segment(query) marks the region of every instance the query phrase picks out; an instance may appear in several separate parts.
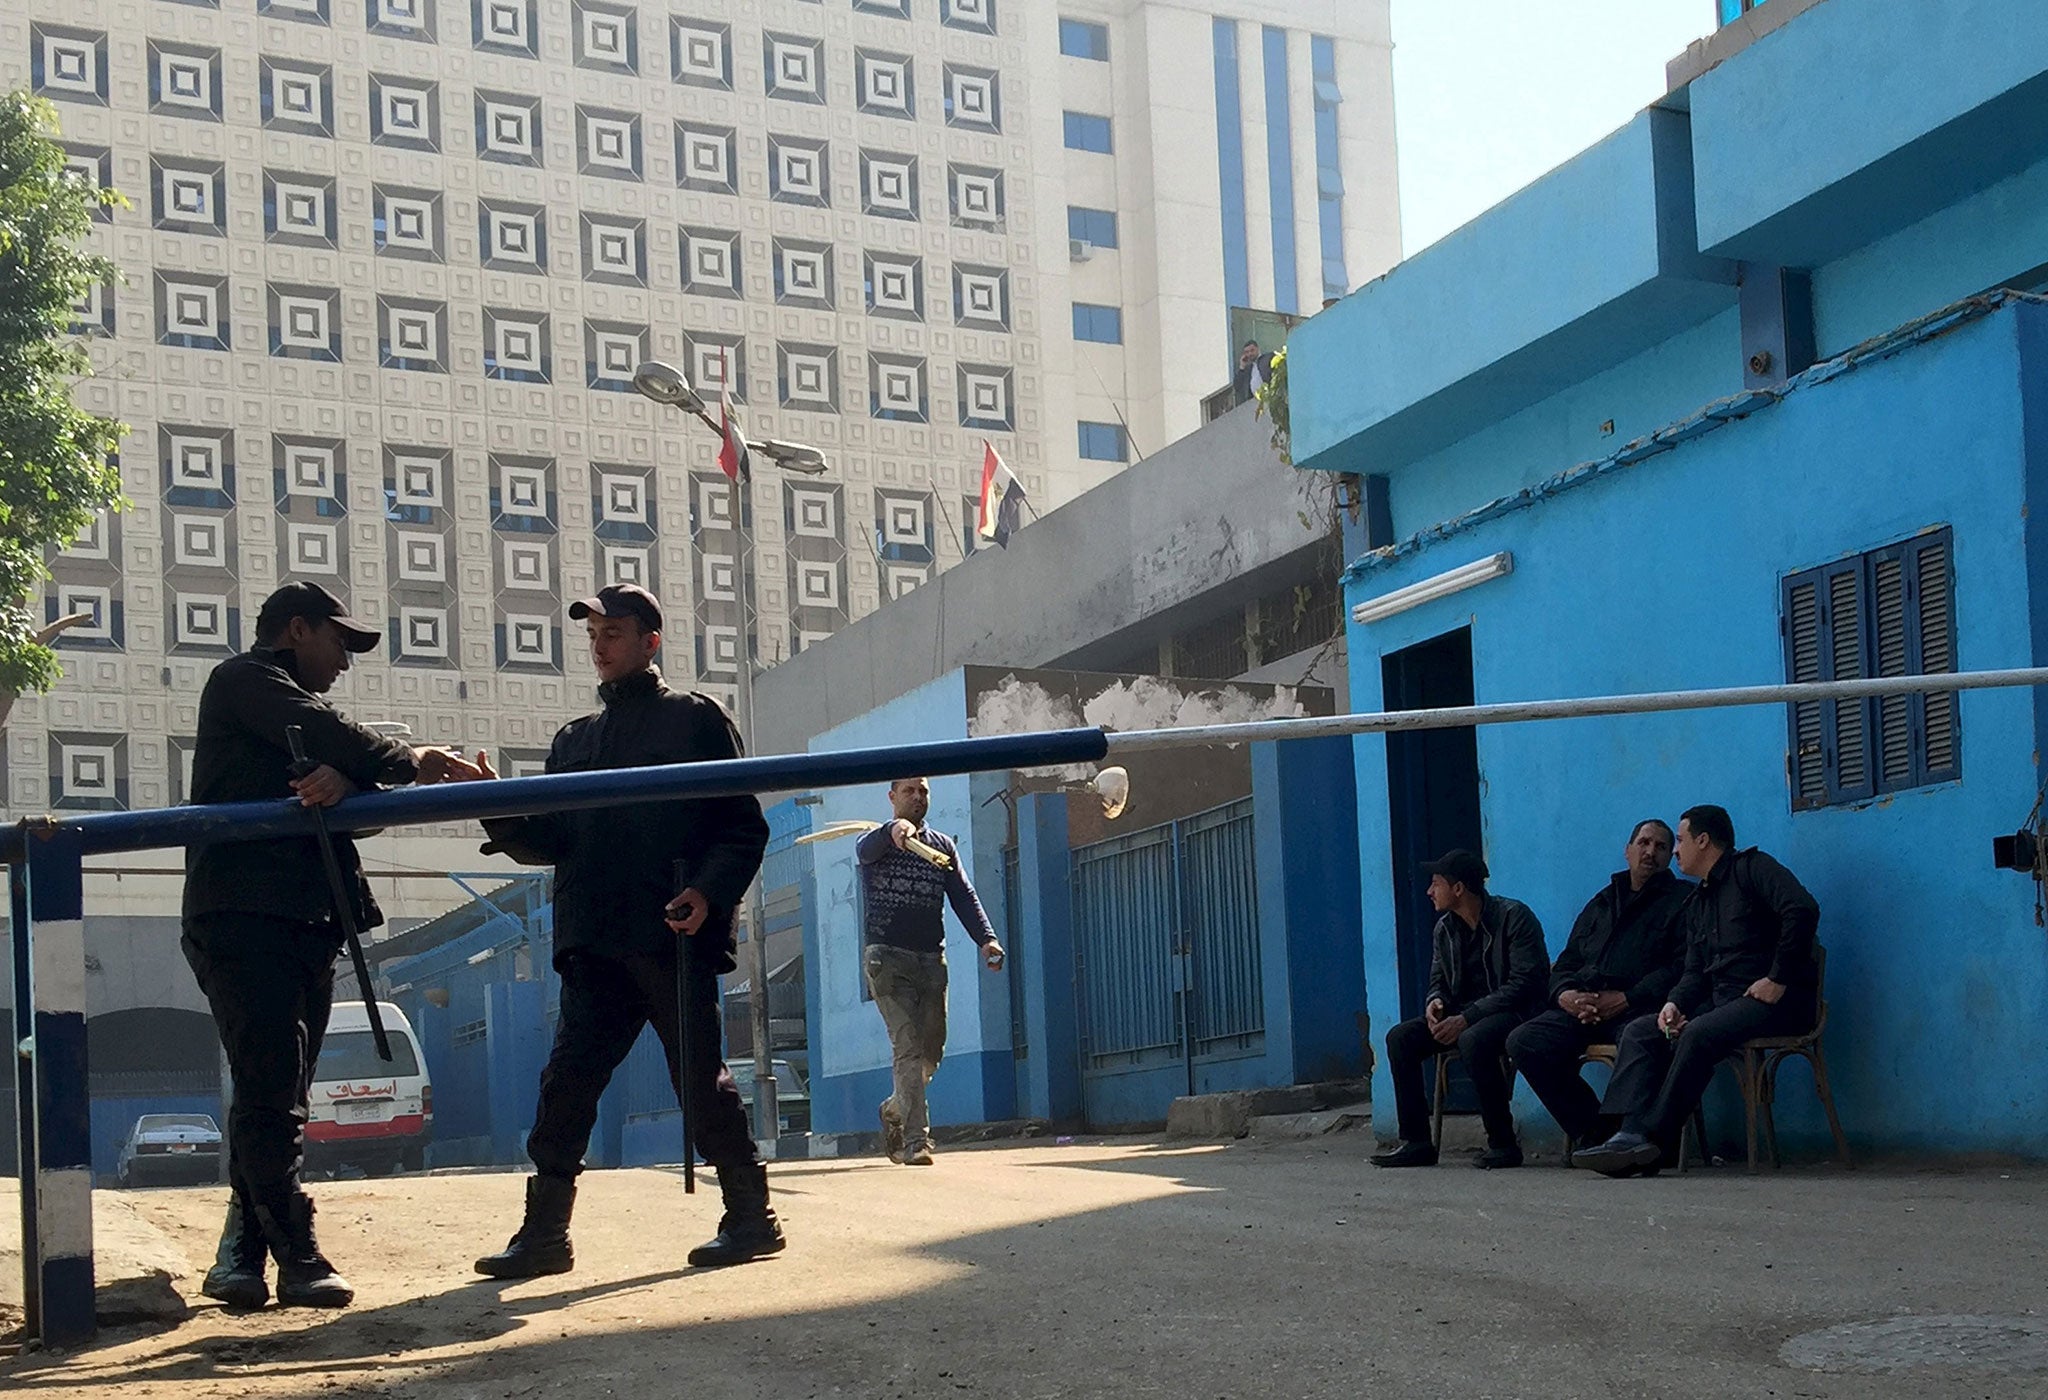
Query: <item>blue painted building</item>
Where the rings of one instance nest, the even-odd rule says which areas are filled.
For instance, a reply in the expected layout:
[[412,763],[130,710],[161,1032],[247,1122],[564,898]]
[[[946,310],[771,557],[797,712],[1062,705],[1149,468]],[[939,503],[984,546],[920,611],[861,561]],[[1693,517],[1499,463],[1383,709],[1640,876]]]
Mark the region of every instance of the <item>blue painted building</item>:
[[[2034,0],[1828,0],[1780,7],[1785,21],[1696,74],[1621,131],[1295,332],[1291,351],[1293,447],[1304,468],[1362,474],[1392,525],[1349,539],[1351,702],[1361,710],[2048,664],[2048,495],[2048,305],[2025,294],[2048,283],[2048,33]],[[1991,869],[1989,839],[2026,819],[2040,787],[2048,698],[1994,690],[1957,698],[1694,712],[1365,739],[1354,744],[1367,994],[1376,1028],[1419,1010],[1428,918],[1414,861],[1449,844],[1483,844],[1498,890],[1532,903],[1557,946],[1639,818],[1715,801],[1733,812],[1739,841],[1780,855],[1822,902],[1834,1090],[1857,1147],[2048,1154],[2037,1015],[2048,988],[2048,954],[2026,877]],[[1779,1102],[1787,1138],[1817,1135],[1820,1118],[1795,1068]],[[1524,1133],[1555,1133],[1525,1094]]]

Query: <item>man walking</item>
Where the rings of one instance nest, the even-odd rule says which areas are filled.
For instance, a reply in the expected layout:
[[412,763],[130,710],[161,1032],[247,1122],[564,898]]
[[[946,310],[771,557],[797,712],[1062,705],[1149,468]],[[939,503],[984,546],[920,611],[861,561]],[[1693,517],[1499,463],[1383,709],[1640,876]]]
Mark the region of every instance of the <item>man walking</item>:
[[1718,1063],[1753,1037],[1795,1034],[1811,1028],[1817,1013],[1815,947],[1819,905],[1787,869],[1760,849],[1735,850],[1732,820],[1724,808],[1702,804],[1682,815],[1674,845],[1680,870],[1699,881],[1680,910],[1687,941],[1683,973],[1656,1018],[1641,1017],[1626,1027],[1603,1107],[1621,1120],[1614,1136],[1578,1156],[1577,1163],[1615,1177],[1653,1169],[1672,1156],[1685,1120],[1695,1111]]
[[[527,1146],[537,1174],[527,1182],[524,1221],[503,1251],[476,1260],[479,1273],[509,1278],[568,1272],[574,1265],[569,1228],[579,1175],[603,1089],[650,1022],[666,1052],[672,1083],[691,1120],[696,1147],[716,1170],[725,1208],[718,1235],[687,1256],[695,1267],[737,1264],[782,1250],[785,1244],[741,1098],[722,1060],[717,976],[735,968],[734,913],[762,861],[769,830],[754,796],[625,803],[604,808],[487,821],[486,853],[505,852],[521,863],[556,867],[554,963],[562,981],[560,1018]],[[604,708],[565,725],[554,738],[545,771],[554,773],[736,758],[743,746],[727,711],[711,696],[670,689],[655,664],[664,620],[657,599],[636,585],[612,585],[570,605],[569,616],[585,624]],[[678,976],[689,1005],[687,1046],[679,1013]],[[496,777],[480,753],[484,777]],[[678,933],[689,954],[678,958]]]
[[[229,1177],[233,1196],[219,1260],[202,1289],[234,1308],[260,1308],[269,1300],[265,1254],[277,1260],[279,1304],[336,1308],[352,1302],[354,1292],[323,1255],[315,1239],[313,1204],[300,1182],[311,1075],[327,1025],[344,924],[325,880],[317,836],[202,845],[187,849],[181,948],[212,1011],[229,1066],[233,1098],[228,1120]],[[216,665],[200,696],[193,761],[192,800],[197,805],[295,796],[307,806],[330,806],[361,789],[464,776],[469,766],[443,749],[410,747],[352,722],[321,697],[349,667],[351,656],[376,649],[381,632],[348,616],[341,601],[316,583],[281,586],[260,606],[254,648]],[[358,928],[364,932],[382,922],[351,837],[337,833],[332,840]],[[313,770],[295,777],[287,731],[299,728]]]
[[893,1093],[878,1110],[890,1160],[913,1166],[932,1165],[926,1089],[942,1058],[946,1034],[947,967],[944,955],[943,907],[948,901],[992,972],[1001,970],[1005,956],[951,838],[924,825],[930,804],[929,782],[922,777],[895,781],[888,792],[895,819],[861,838],[857,850],[864,906],[864,967],[871,993],[890,1035],[893,1063]]
[[1670,875],[1674,833],[1662,820],[1639,821],[1625,849],[1625,867],[1585,905],[1553,967],[1548,996],[1553,1006],[1514,1030],[1506,1041],[1510,1059],[1578,1149],[1605,1139],[1613,1128],[1602,1129],[1598,1098],[1581,1076],[1582,1055],[1592,1045],[1614,1043],[1627,1022],[1662,1005],[1680,973],[1684,954],[1683,930],[1677,916],[1690,887]]
[[1487,893],[1487,864],[1472,851],[1454,850],[1421,868],[1430,876],[1429,897],[1440,917],[1434,927],[1431,972],[1424,1016],[1403,1021],[1389,1031],[1386,1041],[1396,1100],[1400,1146],[1370,1159],[1379,1167],[1432,1166],[1438,1161],[1438,1148],[1431,1142],[1423,1082],[1424,1066],[1453,1047],[1460,1055],[1478,1098],[1489,1145],[1473,1164],[1481,1169],[1516,1168],[1524,1160],[1515,1135],[1504,1057],[1508,1034],[1538,1009],[1550,965],[1540,923],[1525,903]]

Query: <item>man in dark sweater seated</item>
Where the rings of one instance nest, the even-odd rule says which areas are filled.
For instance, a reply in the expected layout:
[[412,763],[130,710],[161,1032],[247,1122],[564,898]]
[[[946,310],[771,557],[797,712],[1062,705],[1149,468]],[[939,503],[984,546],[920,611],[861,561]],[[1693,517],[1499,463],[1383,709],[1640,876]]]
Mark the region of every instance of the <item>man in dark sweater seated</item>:
[[1578,1149],[1603,1141],[1613,1132],[1614,1122],[1601,1119],[1599,1100],[1580,1074],[1582,1055],[1591,1045],[1614,1044],[1630,1019],[1655,1014],[1679,977],[1685,951],[1678,911],[1691,887],[1669,873],[1675,833],[1663,821],[1654,818],[1638,822],[1625,849],[1625,866],[1585,905],[1553,967],[1548,993],[1551,1008],[1515,1029],[1506,1040],[1510,1059]]
[[942,1058],[946,1034],[947,967],[944,955],[944,906],[949,903],[993,972],[1001,970],[1005,956],[951,838],[924,825],[930,804],[929,783],[922,777],[893,782],[889,795],[895,819],[860,839],[858,853],[864,912],[864,968],[873,998],[888,1030],[893,1054],[893,1093],[878,1109],[890,1160],[921,1167],[932,1164],[926,1089]]

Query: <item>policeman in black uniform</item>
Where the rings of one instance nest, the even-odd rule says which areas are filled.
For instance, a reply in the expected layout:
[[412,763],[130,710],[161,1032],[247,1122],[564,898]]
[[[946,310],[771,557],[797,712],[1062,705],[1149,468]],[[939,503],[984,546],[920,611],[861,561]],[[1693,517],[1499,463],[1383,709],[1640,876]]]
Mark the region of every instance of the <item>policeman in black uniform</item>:
[[[562,980],[560,1019],[527,1145],[538,1173],[528,1181],[524,1220],[504,1251],[476,1260],[477,1271],[500,1278],[563,1273],[574,1267],[569,1228],[578,1177],[603,1090],[647,1024],[655,1026],[680,1100],[687,1104],[697,1148],[717,1172],[725,1208],[718,1235],[687,1256],[695,1266],[733,1265],[782,1250],[784,1241],[740,1096],[723,1062],[716,976],[735,968],[734,912],[761,863],[769,832],[755,797],[642,802],[484,823],[491,838],[484,851],[556,867],[554,961]],[[604,708],[567,724],[554,738],[545,771],[556,773],[735,758],[743,747],[726,709],[708,695],[670,689],[654,664],[664,620],[657,599],[637,585],[613,585],[569,606],[570,618],[585,622]],[[688,945],[683,993],[690,998],[690,1045],[684,1058],[678,1008],[678,933]],[[487,754],[478,754],[478,768],[492,777]]]
[[[220,1260],[202,1290],[232,1307],[261,1308],[269,1299],[265,1254],[276,1258],[279,1304],[338,1308],[352,1301],[353,1291],[320,1252],[313,1229],[313,1204],[299,1183],[311,1074],[328,1021],[336,957],[345,941],[316,840],[310,836],[196,846],[187,850],[182,949],[213,1014],[229,1064],[233,1099],[227,1122],[232,1199]],[[317,584],[300,581],[277,589],[260,607],[254,648],[218,664],[201,692],[190,801],[204,804],[297,797],[307,805],[328,806],[363,788],[440,780],[469,766],[448,751],[408,746],[358,725],[320,698],[349,666],[349,657],[378,647],[380,632],[348,616],[341,600]],[[360,930],[382,923],[352,839],[339,833],[332,839]],[[314,771],[295,778],[286,731],[299,727]]]

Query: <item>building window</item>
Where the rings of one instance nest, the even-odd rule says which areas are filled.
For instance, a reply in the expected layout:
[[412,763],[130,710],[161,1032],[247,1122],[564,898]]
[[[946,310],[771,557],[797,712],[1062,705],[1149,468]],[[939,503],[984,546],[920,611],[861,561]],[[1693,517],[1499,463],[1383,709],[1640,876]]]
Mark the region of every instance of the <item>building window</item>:
[[682,285],[684,290],[702,295],[738,297],[743,293],[741,270],[741,238],[738,233],[715,230],[684,228],[679,233]]
[[939,0],[941,23],[947,27],[991,34],[996,32],[996,0]]
[[835,413],[839,411],[837,351],[829,346],[783,344],[778,346],[778,394],[781,405],[786,408]]
[[1000,80],[996,72],[949,65],[944,70],[944,114],[947,125],[1000,132],[1001,122]]
[[162,160],[152,160],[152,182],[154,201],[153,225],[157,228],[176,232],[225,233],[225,168],[217,164],[176,164]]
[[1113,211],[1069,206],[1069,239],[1099,249],[1114,249],[1119,247],[1117,214]]
[[1295,229],[1296,212],[1291,121],[1291,80],[1286,31],[1267,25],[1262,30],[1265,86],[1269,211],[1271,227],[1275,309],[1289,314],[1299,311],[1298,258]]
[[675,133],[677,183],[679,187],[717,193],[736,193],[735,174],[736,133],[734,129],[676,122]]
[[472,0],[473,43],[476,48],[512,53],[537,58],[535,17],[533,0]]
[[986,431],[1008,432],[1014,429],[1013,401],[1014,395],[1012,372],[1006,367],[963,365],[958,368],[958,408],[961,425],[965,428]]
[[373,143],[427,150],[439,150],[437,84],[372,75],[370,82],[371,130]]
[[961,325],[1000,330],[1009,330],[1010,318],[1009,274],[1007,268],[955,264],[953,271],[955,321]]
[[732,89],[731,29],[728,25],[671,16],[671,65],[673,82],[684,85],[706,87],[728,91]]
[[373,188],[373,240],[377,252],[384,255],[433,262],[442,261],[441,222],[441,194],[433,190],[402,189],[380,185]]
[[150,109],[157,114],[219,120],[222,112],[220,89],[221,56],[217,50],[178,47],[152,42],[149,46]]
[[435,35],[434,0],[366,0],[367,29],[371,32],[409,39],[433,42]]
[[638,73],[637,30],[637,11],[578,0],[573,6],[574,59],[578,66]]
[[1129,459],[1127,435],[1120,424],[1081,421],[1078,425],[1079,455],[1084,460],[1126,463]]
[[823,72],[824,66],[823,42],[787,35],[769,33],[764,36],[764,51],[766,92],[769,97],[818,104],[825,100]]
[[[1890,546],[1791,575],[1783,581],[1781,622],[1789,683],[1946,673],[1957,669],[1951,529],[1944,526]],[[1795,812],[1850,802],[1961,777],[1958,700],[1953,693],[1790,704],[1788,770]]]
[[852,9],[856,12],[884,15],[894,18],[910,19],[910,0],[852,0]]
[[296,65],[264,58],[260,62],[259,106],[263,125],[326,135],[332,135],[332,71],[323,65]]
[[1064,115],[1065,146],[1069,149],[1109,154],[1113,149],[1112,130],[1110,117],[1067,111]]
[[1107,25],[1069,18],[1061,18],[1059,22],[1060,51],[1064,55],[1089,60],[1107,62],[1109,58],[1109,33]]
[[36,25],[31,28],[31,88],[42,97],[107,106],[108,87],[107,36],[103,33]]
[[923,269],[921,260],[915,257],[871,252],[864,255],[864,276],[866,308],[870,315],[921,321],[924,316]]
[[833,301],[832,255],[829,246],[793,242],[777,239],[774,245],[774,294],[778,302],[804,303],[829,307]]
[[1318,191],[1318,213],[1323,299],[1341,298],[1349,292],[1350,282],[1344,251],[1343,188],[1338,121],[1342,97],[1336,81],[1335,41],[1325,36],[1312,36],[1311,44],[1314,84],[1314,120]]
[[919,200],[916,156],[863,150],[860,157],[863,212],[879,217],[903,220],[917,220]]
[[770,136],[769,141],[770,196],[774,201],[823,207],[829,204],[830,185],[827,144],[823,142],[806,142],[798,139]]
[[479,91],[475,98],[476,143],[478,156],[484,160],[535,166],[544,165],[539,99]]
[[586,345],[586,382],[591,389],[627,393],[634,392],[632,376],[636,368],[647,359],[646,348],[648,333],[646,328],[587,321],[585,325]]
[[548,267],[546,222],[543,211],[536,206],[479,201],[483,265],[494,270],[545,272]]
[[924,423],[930,421],[925,362],[921,358],[870,355],[870,411],[873,418],[897,422]]
[[907,119],[915,118],[914,71],[911,56],[861,49],[855,52],[857,97],[861,110],[870,114]]
[[1217,18],[1212,21],[1214,93],[1221,207],[1220,221],[1224,267],[1224,290],[1226,306],[1250,305],[1246,171],[1237,20]]
[[973,227],[996,232],[1003,231],[1005,216],[1004,174],[999,169],[952,165],[949,170],[951,220],[956,226]]
[[642,173],[642,148],[640,118],[637,113],[610,111],[579,106],[577,110],[579,145],[579,168],[582,173],[638,181]]
[[1104,344],[1122,344],[1123,337],[1120,307],[1075,302],[1073,306],[1073,335],[1076,340]]

